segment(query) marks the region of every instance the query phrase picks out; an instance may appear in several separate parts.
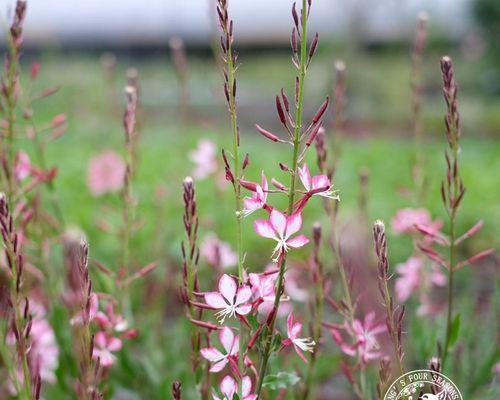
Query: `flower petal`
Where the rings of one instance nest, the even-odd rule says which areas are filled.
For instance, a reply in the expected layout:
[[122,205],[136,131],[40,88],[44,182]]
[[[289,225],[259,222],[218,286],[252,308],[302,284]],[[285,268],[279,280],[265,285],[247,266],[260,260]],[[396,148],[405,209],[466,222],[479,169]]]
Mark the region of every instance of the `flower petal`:
[[233,278],[226,274],[225,274],[220,278],[218,286],[219,287],[219,291],[222,295],[229,303],[230,304],[234,304],[234,298],[236,293],[237,287],[235,280]]
[[219,333],[219,339],[221,343],[226,351],[226,354],[230,354],[231,350],[234,346],[235,336],[231,329],[228,327],[224,327]]
[[223,358],[223,359],[216,363],[212,365],[212,366],[209,371],[215,373],[220,372],[225,366],[228,362],[227,358]]
[[286,242],[289,247],[295,248],[299,248],[309,243],[309,239],[304,235],[303,236],[302,234],[290,239]]
[[224,394],[227,398],[228,399],[232,399],[234,395],[237,391],[238,390],[238,386],[236,382],[231,376],[227,375],[228,376],[225,376],[221,382],[220,387],[222,394]]
[[252,382],[250,377],[248,376],[244,376],[242,380],[242,395],[244,396],[245,400],[249,395],[252,389]]
[[314,189],[325,188],[329,188],[331,185],[330,181],[326,175],[317,175],[319,176],[314,176],[312,179],[312,188]]
[[300,213],[295,213],[288,217],[287,218],[286,235],[285,237],[286,239],[295,233],[299,231],[302,225],[302,218]]
[[308,191],[311,189],[311,178],[309,169],[306,163],[304,163],[302,167],[303,168],[298,167],[298,174],[301,181],[305,189]]
[[274,208],[271,212],[270,217],[270,222],[275,231],[278,235],[278,237],[283,238],[284,238],[285,233],[287,225],[287,219],[285,215],[275,209]]
[[209,292],[204,295],[205,301],[208,305],[217,309],[226,308],[228,305],[220,293],[216,292]]
[[107,349],[110,351],[114,352],[119,351],[122,347],[122,341],[118,338],[112,337],[108,339],[107,345]]
[[249,305],[243,305],[236,308],[236,310],[237,314],[242,315],[247,315],[251,310],[252,309],[252,305],[248,304]]
[[246,286],[243,286],[238,289],[236,298],[235,305],[240,305],[247,302],[251,297],[252,295],[252,291],[250,287],[245,285]]
[[219,350],[214,347],[210,347],[208,348],[204,348],[200,350],[200,354],[206,359],[211,362],[217,362],[225,358],[225,357]]
[[278,240],[277,236],[275,231],[269,220],[258,219],[260,220],[254,220],[254,229],[258,235],[265,238],[269,238],[271,239]]

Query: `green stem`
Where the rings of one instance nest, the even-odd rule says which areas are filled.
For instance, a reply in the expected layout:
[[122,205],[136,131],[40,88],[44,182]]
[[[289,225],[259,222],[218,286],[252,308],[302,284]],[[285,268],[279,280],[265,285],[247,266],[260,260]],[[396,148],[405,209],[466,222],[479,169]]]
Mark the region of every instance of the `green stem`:
[[[299,79],[297,102],[297,109],[295,119],[293,146],[292,171],[290,181],[290,186],[288,196],[289,200],[288,209],[288,215],[292,215],[293,209],[298,162],[300,139],[302,128],[303,96],[304,98],[304,84],[306,72],[307,58],[307,5],[306,0],[302,0],[302,22]],[[284,287],[284,277],[286,266],[286,256],[282,255],[281,260],[273,308],[273,315],[269,324],[260,367],[258,381],[256,391],[257,398],[260,398],[263,381],[265,377],[268,363],[270,355],[271,345],[275,336],[274,329],[276,317],[279,306],[280,297]]]

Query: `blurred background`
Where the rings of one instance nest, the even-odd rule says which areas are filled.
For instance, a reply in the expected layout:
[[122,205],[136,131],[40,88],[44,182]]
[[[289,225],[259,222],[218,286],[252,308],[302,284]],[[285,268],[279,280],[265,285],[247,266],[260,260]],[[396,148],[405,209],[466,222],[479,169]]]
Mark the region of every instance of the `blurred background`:
[[[134,261],[139,267],[155,259],[162,262],[155,275],[134,293],[138,325],[155,333],[141,338],[140,352],[121,355],[120,367],[113,370],[109,385],[125,399],[166,398],[172,379],[182,378],[188,388],[192,373],[187,362],[179,362],[179,349],[187,353],[189,344],[181,340],[186,328],[180,307],[172,307],[176,302],[182,233],[181,180],[197,168],[191,155],[203,138],[216,143],[215,158],[232,143],[224,96],[218,45],[219,35],[214,0],[31,0],[28,5],[22,65],[27,77],[33,62],[41,63],[40,75],[29,90],[38,91],[57,86],[59,92],[35,106],[35,122],[46,125],[59,113],[67,114],[68,132],[47,149],[51,164],[58,165],[57,193],[68,222],[83,229],[89,238],[92,257],[114,268],[121,243],[104,228],[120,224],[120,198],[116,193],[94,198],[87,186],[87,166],[91,157],[108,148],[124,154],[122,119],[124,85],[138,78],[140,90],[140,152],[136,183],[140,229],[133,239]],[[319,50],[310,68],[305,91],[305,113],[310,118],[325,97],[333,92],[335,63],[342,60],[345,65],[345,123],[335,185],[340,191],[343,221],[355,223],[347,244],[355,255],[360,244],[371,255],[370,226],[375,217],[390,221],[398,209],[415,205],[409,191],[413,186],[414,140],[411,122],[411,55],[419,14],[425,12],[428,18],[428,37],[421,57],[422,113],[427,191],[423,204],[435,218],[445,218],[438,188],[444,176],[444,105],[439,59],[446,53],[454,59],[462,124],[462,168],[467,194],[459,220],[461,233],[483,217],[485,228],[462,250],[464,258],[488,247],[499,247],[500,144],[500,0],[313,0],[310,33],[320,32]],[[281,180],[283,176],[276,163],[289,160],[287,149],[272,145],[255,131],[254,123],[279,131],[279,121],[274,110],[274,97],[281,88],[292,94],[296,71],[290,61],[291,0],[229,0],[240,64],[238,72],[238,112],[243,151],[251,153],[247,179],[257,180],[262,169]],[[231,190],[207,177],[197,178],[202,239],[212,231],[234,247],[234,226],[226,221],[234,214]],[[483,267],[462,275],[456,290],[465,293],[463,320],[474,321],[477,303],[496,291],[498,259],[494,257]],[[475,360],[491,359],[495,348],[496,318],[487,318],[479,334],[474,323],[464,324],[466,332],[479,338],[467,349]],[[408,359],[412,366],[422,367],[435,350],[435,337],[417,324],[410,325],[419,338]],[[259,269],[268,262],[268,249],[248,223],[244,225],[250,269]],[[479,398],[478,385],[470,379],[475,364],[462,359],[464,367],[452,379],[473,398]],[[390,235],[391,264],[403,262],[413,252],[411,240]],[[338,354],[322,361],[318,378],[327,377],[332,364],[340,361]],[[9,21],[14,1],[0,0],[3,27]],[[348,399],[347,390],[330,392],[327,381],[323,392],[326,399]],[[316,218],[324,218],[321,208],[307,210],[307,231]],[[49,398],[63,398],[67,390],[59,383],[49,390]],[[112,287],[108,278],[95,274],[100,290]],[[481,379],[489,379],[489,363]],[[481,340],[490,347],[475,348]],[[68,343],[70,338],[60,336],[57,340]],[[311,151],[309,162],[315,166],[315,158]],[[142,314],[143,307],[153,311]]]

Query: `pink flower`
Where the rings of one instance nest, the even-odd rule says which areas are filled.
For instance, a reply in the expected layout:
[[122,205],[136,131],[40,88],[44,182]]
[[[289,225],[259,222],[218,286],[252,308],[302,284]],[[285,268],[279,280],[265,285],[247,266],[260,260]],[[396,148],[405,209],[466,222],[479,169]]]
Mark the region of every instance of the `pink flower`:
[[208,264],[214,267],[219,267],[226,269],[236,265],[238,261],[236,253],[233,252],[229,244],[229,243],[221,241],[215,234],[208,234],[205,238],[200,248],[200,254],[204,257]]
[[300,333],[302,328],[302,324],[298,322],[294,323],[293,313],[290,313],[287,320],[287,339],[283,340],[282,344],[285,346],[293,345],[296,352],[303,361],[307,363],[307,359],[303,355],[302,351],[313,352],[314,350],[315,342],[310,338],[299,338],[298,336]]
[[121,314],[115,314],[113,304],[110,300],[106,305],[106,314],[100,311],[96,314],[95,318],[101,330],[109,333],[116,332],[120,333],[127,331],[128,324]]
[[94,359],[100,358],[100,362],[103,367],[109,367],[113,365],[116,358],[112,353],[119,351],[122,347],[122,343],[121,339],[117,338],[102,331],[100,331],[95,335],[94,340],[94,349],[92,355]]
[[[55,371],[57,370],[58,366],[59,349],[54,332],[51,326],[45,316],[45,310],[43,306],[30,299],[30,311],[32,318],[30,336],[30,346],[28,354],[28,360],[31,370],[39,371],[40,377],[44,382],[55,383],[56,379]],[[16,341],[14,333],[10,331],[7,336],[6,340],[9,345],[14,345]],[[13,395],[17,394],[16,389],[13,382],[9,380],[8,384],[9,390]],[[24,380],[23,370],[19,367],[17,372],[17,376],[20,381]]]
[[437,233],[443,224],[439,220],[433,221],[429,211],[425,209],[419,209],[406,208],[398,210],[392,221],[392,228],[395,233],[411,233],[416,231],[416,226],[420,226],[429,231]]
[[196,165],[192,173],[195,178],[202,179],[216,172],[217,168],[217,161],[216,157],[217,153],[217,148],[215,144],[211,141],[207,139],[201,139],[198,143],[198,147],[194,150],[189,153],[189,159]]
[[201,355],[206,359],[213,364],[210,369],[210,372],[220,372],[232,358],[233,361],[238,354],[239,348],[239,336],[235,336],[231,329],[228,327],[224,327],[219,333],[219,340],[225,351],[225,353],[220,352],[217,348],[213,347],[204,348],[200,350]]
[[298,174],[301,181],[304,187],[308,192],[317,191],[312,195],[318,195],[320,196],[338,200],[339,198],[337,194],[333,189],[333,186],[330,181],[328,177],[324,174],[311,177],[309,169],[306,163],[304,163],[303,166],[298,168]]
[[267,198],[268,184],[266,177],[262,170],[261,177],[261,185],[256,184],[255,190],[253,193],[251,198],[248,197],[244,199],[244,206],[243,215],[246,216],[250,215],[253,212],[262,208],[266,205]]
[[205,294],[205,300],[208,305],[216,309],[220,310],[215,314],[220,324],[222,324],[226,317],[232,317],[236,315],[243,316],[249,313],[252,307],[250,304],[246,304],[250,299],[252,295],[252,291],[249,286],[243,285],[238,288],[235,280],[225,273],[220,279],[218,284],[219,292],[210,292]]
[[126,170],[126,166],[121,156],[112,150],[107,150],[92,158],[89,163],[87,179],[87,183],[93,196],[100,196],[108,192],[117,192],[123,187]]
[[30,159],[27,153],[20,151],[16,153],[14,169],[14,174],[19,181],[23,180],[29,176],[31,172],[31,166]]
[[30,335],[31,339],[31,345],[29,353],[29,360],[33,365],[35,370],[39,370],[41,379],[48,382],[53,383],[56,381],[56,377],[55,372],[58,366],[59,350],[54,332],[51,326],[45,316],[45,311],[43,307],[34,301],[30,301],[30,310],[33,317]]
[[300,248],[309,242],[308,238],[305,235],[301,234],[291,239],[290,236],[299,231],[302,225],[302,218],[300,213],[293,214],[287,217],[287,216],[274,209],[271,212],[269,220],[262,220],[262,219],[254,221],[254,229],[260,236],[272,239],[278,242],[273,252],[273,256],[276,256],[274,260],[275,261],[283,254],[287,252],[289,248]]
[[396,269],[399,275],[395,282],[395,289],[397,298],[399,302],[405,302],[420,285],[423,262],[422,258],[418,257],[410,257],[406,262],[397,266]]
[[[223,396],[225,396],[221,399],[214,392],[212,395],[214,400],[228,400],[232,400],[234,396],[238,391],[238,383],[232,377],[228,375],[223,378],[220,385],[220,391]],[[250,376],[244,376],[242,379],[242,400],[256,400],[257,398],[256,394],[251,394],[252,388],[252,384]]]
[[359,356],[360,360],[363,364],[382,357],[382,353],[378,342],[376,336],[386,331],[386,326],[383,324],[375,324],[375,312],[370,312],[365,317],[363,322],[357,319],[353,320],[352,327],[346,323],[344,328],[354,341],[354,343],[350,344],[344,341],[340,332],[336,328],[331,331],[333,339],[334,339],[344,353],[350,356]]
[[423,285],[426,287],[430,282],[436,286],[444,286],[447,281],[446,275],[441,271],[437,265],[432,265],[430,273],[424,269],[424,261],[422,257],[412,256],[405,263],[399,264],[396,268],[396,270],[399,275],[396,279],[395,288],[398,301],[405,302],[412,294],[416,290]]
[[97,295],[94,293],[92,293],[89,302],[89,310],[81,310],[76,313],[70,320],[70,324],[76,326],[81,325],[85,322],[89,322],[93,321],[96,316],[98,312],[98,307],[99,303]]

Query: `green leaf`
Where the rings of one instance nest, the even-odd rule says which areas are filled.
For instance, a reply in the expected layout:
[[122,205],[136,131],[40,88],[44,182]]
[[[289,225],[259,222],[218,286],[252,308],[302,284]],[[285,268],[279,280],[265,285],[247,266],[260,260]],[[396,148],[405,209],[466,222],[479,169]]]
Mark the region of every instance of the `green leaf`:
[[300,379],[295,373],[279,372],[278,374],[266,376],[263,383],[263,386],[268,388],[271,390],[284,389],[294,385],[298,383]]
[[450,347],[454,345],[457,341],[460,328],[460,314],[457,314],[453,321],[452,322],[450,331],[449,344]]

